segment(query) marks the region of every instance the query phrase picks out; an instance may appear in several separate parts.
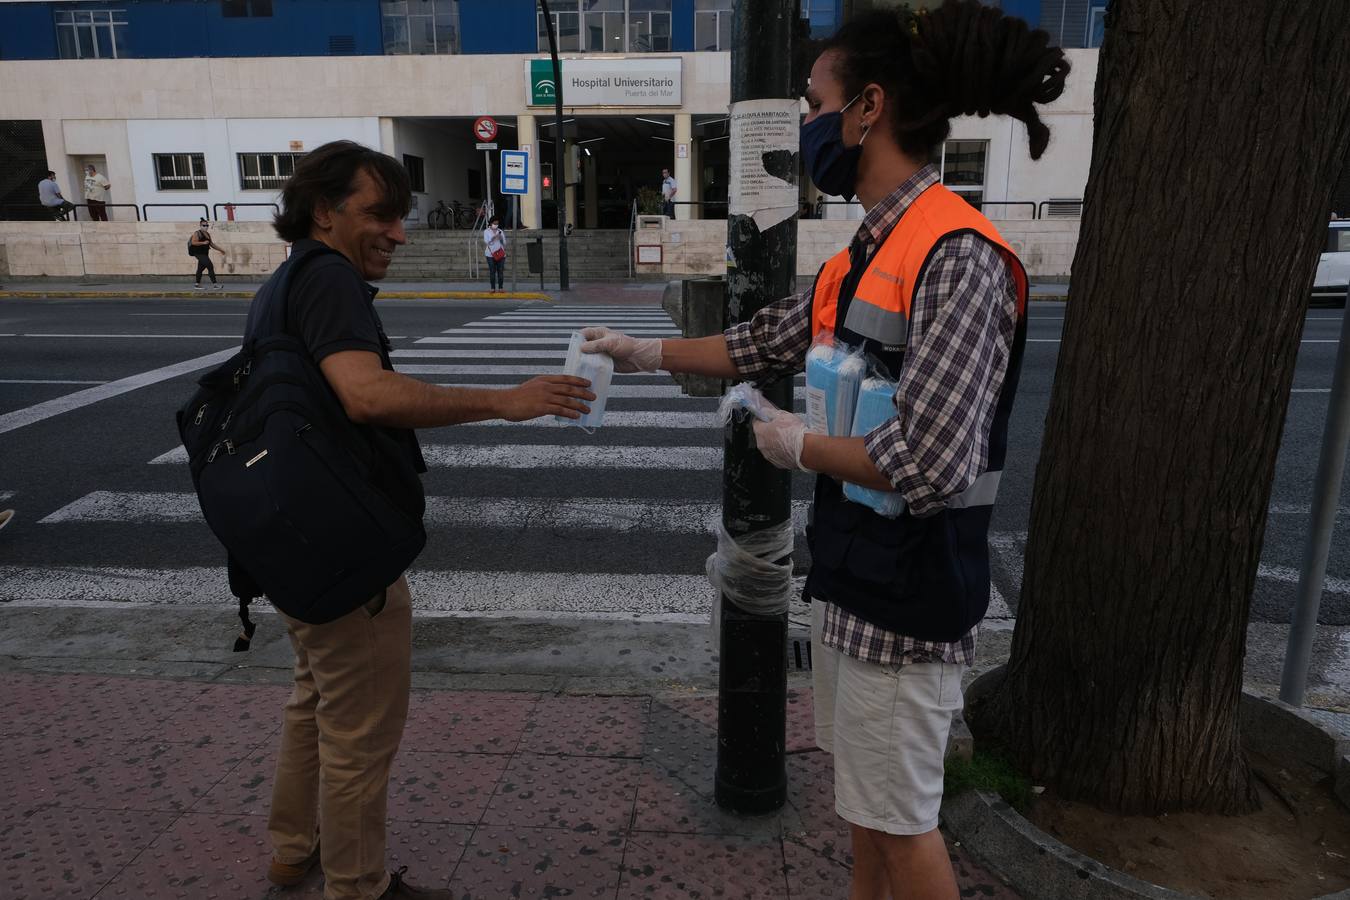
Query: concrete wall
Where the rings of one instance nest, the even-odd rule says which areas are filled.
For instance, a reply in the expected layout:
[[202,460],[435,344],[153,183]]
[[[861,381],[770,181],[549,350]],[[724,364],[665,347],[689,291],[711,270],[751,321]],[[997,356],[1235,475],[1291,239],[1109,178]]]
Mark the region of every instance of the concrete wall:
[[[638,275],[717,275],[726,273],[726,223],[722,221],[674,221],[653,216],[653,228],[639,228],[635,236],[637,245],[662,247],[662,265],[636,265]],[[993,223],[1018,254],[1033,279],[1064,279],[1069,275],[1077,242],[1079,222],[1075,220],[998,220]],[[797,277],[800,286],[809,283],[826,260],[848,244],[857,229],[856,221],[803,220],[798,223]]]
[[[393,147],[384,149],[401,162],[404,153],[420,157],[424,160],[425,191],[416,193],[416,208],[407,220],[411,224],[425,224],[428,212],[435,207],[437,200],[469,202],[468,180],[470,172],[477,173],[480,192],[483,166],[483,153],[475,150],[468,121],[457,121],[453,124],[393,119]],[[505,133],[498,135],[502,149],[511,149],[510,129],[502,129]],[[498,165],[494,154],[493,166]]]
[[[194,226],[188,223],[0,222],[0,259],[7,260],[9,276],[75,278],[86,276],[193,275],[197,264],[185,251]],[[212,229],[213,240],[227,252],[223,263],[220,254],[211,252],[218,274],[258,276],[269,274],[284,260],[285,245],[265,223],[224,223]]]

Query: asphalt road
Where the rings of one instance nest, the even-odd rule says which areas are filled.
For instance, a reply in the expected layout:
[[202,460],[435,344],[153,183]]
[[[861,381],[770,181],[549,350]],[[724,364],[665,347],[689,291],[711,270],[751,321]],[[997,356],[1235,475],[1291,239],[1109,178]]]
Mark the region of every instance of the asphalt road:
[[[248,302],[207,297],[186,300],[9,300],[0,307],[0,508],[14,506],[19,516],[0,535],[0,600],[19,606],[126,606],[225,602],[222,552],[200,518],[185,465],[172,461],[178,442],[172,413],[191,394],[193,374],[238,344]],[[634,615],[654,621],[700,621],[706,613],[705,559],[713,544],[705,529],[720,500],[720,432],[709,423],[716,401],[678,397],[664,376],[616,377],[629,395],[610,399],[608,425],[591,436],[576,429],[533,426],[462,426],[421,432],[433,464],[424,481],[431,506],[430,544],[418,563],[424,612],[474,617],[537,611],[558,619]],[[634,290],[628,303],[599,310],[583,294],[558,305],[487,301],[381,301],[381,315],[397,349],[396,364],[436,383],[508,384],[559,366],[572,321],[617,322],[670,329],[658,308],[659,292]],[[1342,311],[1316,309],[1308,315],[1273,493],[1262,570],[1253,600],[1254,621],[1287,623],[1301,552]],[[1014,613],[1032,481],[1063,323],[1061,304],[1033,304],[1024,373],[1012,426],[1010,460],[995,516],[996,584],[1004,604],[990,614],[1005,617]],[[1342,533],[1333,550],[1322,622],[1350,625],[1350,543]],[[794,486],[797,501],[808,501],[811,483],[802,475]],[[1342,491],[1341,508],[1350,505],[1350,481]]]

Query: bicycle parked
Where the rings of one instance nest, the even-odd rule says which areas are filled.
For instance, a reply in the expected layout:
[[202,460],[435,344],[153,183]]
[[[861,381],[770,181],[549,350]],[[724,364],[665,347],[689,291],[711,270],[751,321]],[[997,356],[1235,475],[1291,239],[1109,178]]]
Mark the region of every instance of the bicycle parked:
[[453,199],[448,207],[444,200],[438,200],[436,206],[427,214],[427,224],[429,228],[438,230],[447,229],[467,229],[472,228],[480,208],[469,204],[465,204]]

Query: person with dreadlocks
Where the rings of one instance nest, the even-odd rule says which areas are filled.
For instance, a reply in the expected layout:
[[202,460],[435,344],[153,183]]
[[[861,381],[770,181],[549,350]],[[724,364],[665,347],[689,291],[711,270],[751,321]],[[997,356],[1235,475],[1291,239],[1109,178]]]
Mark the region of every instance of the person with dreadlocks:
[[[809,434],[802,419],[785,410],[753,426],[760,452],[776,466],[818,473],[812,523],[808,531],[812,565],[806,588],[812,607],[817,743],[834,754],[836,810],[852,826],[854,898],[957,898],[957,886],[938,824],[947,740],[953,715],[962,705],[961,677],[974,660],[978,628],[991,596],[987,531],[1006,451],[1007,428],[1022,359],[1028,282],[1023,266],[989,220],[945,186],[929,161],[948,136],[953,116],[1005,114],[1025,123],[1033,159],[1044,154],[1050,134],[1035,108],[1061,96],[1070,64],[1044,33],[975,0],[950,0],[928,14],[876,10],[854,18],[827,41],[811,72],[800,147],[813,182],[826,194],[857,197],[867,212],[852,242],[824,265],[810,290],[770,306],[718,336],[684,340],[637,339],[605,328],[587,329],[584,350],[612,354],[618,371],[666,370],[764,382],[802,371],[813,339],[828,331],[845,344],[862,347],[898,381],[894,416],[862,437]],[[906,510],[892,519],[845,499],[840,482],[901,494]]]

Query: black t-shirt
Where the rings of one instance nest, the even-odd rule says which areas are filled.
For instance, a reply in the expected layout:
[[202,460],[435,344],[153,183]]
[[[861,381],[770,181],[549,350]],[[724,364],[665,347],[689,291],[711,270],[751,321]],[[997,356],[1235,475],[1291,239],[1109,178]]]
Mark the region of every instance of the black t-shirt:
[[[345,255],[323,254],[307,261],[293,279],[287,301],[286,332],[297,337],[305,344],[316,364],[333,353],[349,349],[378,353],[384,369],[394,370],[389,354],[392,347],[373,304],[377,289],[365,282]],[[415,434],[411,429],[381,428],[384,432],[397,440],[407,451],[416,471],[425,473],[426,469]],[[323,246],[320,242],[306,239],[295,243],[292,254]]]

